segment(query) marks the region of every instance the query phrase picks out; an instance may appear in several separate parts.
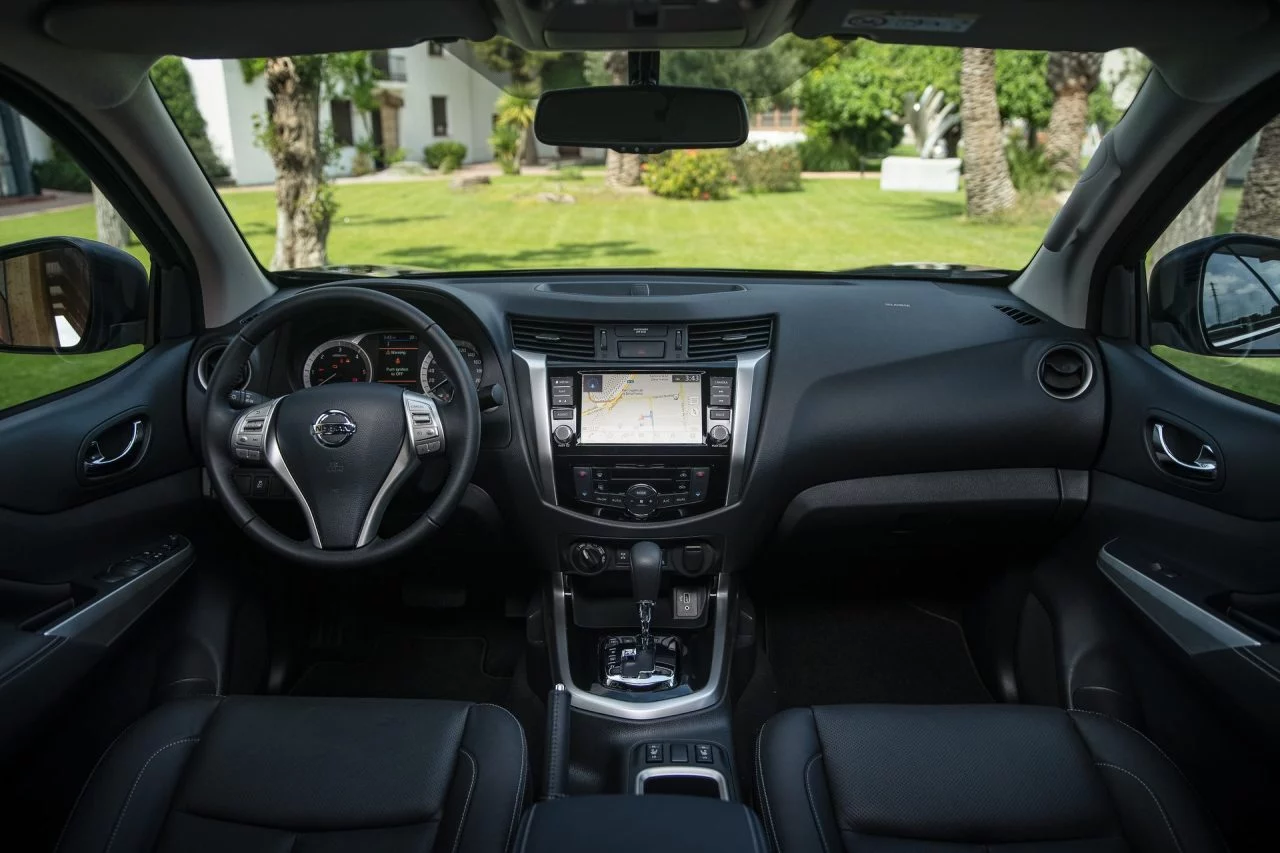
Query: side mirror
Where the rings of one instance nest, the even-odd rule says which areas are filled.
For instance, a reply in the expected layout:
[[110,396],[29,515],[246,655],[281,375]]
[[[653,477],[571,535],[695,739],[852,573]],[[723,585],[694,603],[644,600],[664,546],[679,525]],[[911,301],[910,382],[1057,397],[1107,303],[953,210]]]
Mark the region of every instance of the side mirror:
[[126,252],[104,244],[78,238],[58,237],[27,241],[0,247],[0,351],[38,353],[42,352],[93,353],[144,342],[148,309],[147,272],[141,263]]
[[1243,234],[1231,234],[1201,239],[1177,248],[1160,260],[1152,271],[1149,294],[1152,342],[1203,355],[1268,356],[1280,355],[1280,240]]

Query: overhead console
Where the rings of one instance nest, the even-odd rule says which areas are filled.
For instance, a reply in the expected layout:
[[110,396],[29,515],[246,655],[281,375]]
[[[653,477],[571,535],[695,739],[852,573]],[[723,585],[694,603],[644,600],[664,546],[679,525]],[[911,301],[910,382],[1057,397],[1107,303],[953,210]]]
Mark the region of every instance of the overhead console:
[[548,502],[599,518],[635,522],[674,520],[726,506],[740,497],[747,455],[754,436],[773,331],[772,317],[697,323],[580,323],[513,317],[510,321],[516,359],[528,385],[543,494]]

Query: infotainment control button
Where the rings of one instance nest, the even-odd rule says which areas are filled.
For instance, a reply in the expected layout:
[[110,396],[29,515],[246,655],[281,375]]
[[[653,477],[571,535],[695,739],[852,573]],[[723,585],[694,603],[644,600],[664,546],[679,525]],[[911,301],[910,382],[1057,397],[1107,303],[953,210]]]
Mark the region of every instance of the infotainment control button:
[[731,420],[731,410],[726,408],[710,408],[708,416],[709,420]]

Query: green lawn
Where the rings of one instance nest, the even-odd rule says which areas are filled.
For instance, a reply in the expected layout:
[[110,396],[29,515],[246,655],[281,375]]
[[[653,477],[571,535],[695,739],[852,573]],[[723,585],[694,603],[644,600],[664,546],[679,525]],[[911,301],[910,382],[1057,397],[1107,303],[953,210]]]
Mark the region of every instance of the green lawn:
[[1164,346],[1152,346],[1152,353],[1192,376],[1208,384],[1232,390],[1240,394],[1280,405],[1280,358],[1268,357],[1252,357],[1248,358],[1205,356],[1184,352]]
[[76,385],[109,372],[142,352],[142,346],[134,345],[100,353],[81,355],[44,355],[0,353],[0,410]]
[[[947,261],[1022,268],[1040,244],[1050,215],[1038,214],[1022,225],[974,224],[963,219],[963,194],[882,193],[876,180],[806,180],[803,192],[736,197],[724,202],[673,201],[635,192],[608,192],[598,174],[588,174],[585,180],[559,182],[552,178],[498,177],[491,186],[459,192],[440,180],[338,186],[336,193],[339,208],[329,240],[331,262],[405,264],[443,270],[609,267],[699,267],[827,270],[899,261]],[[269,260],[274,237],[274,197],[271,191],[234,191],[223,197],[259,259]],[[537,201],[537,192],[562,191],[575,197],[573,205]]]

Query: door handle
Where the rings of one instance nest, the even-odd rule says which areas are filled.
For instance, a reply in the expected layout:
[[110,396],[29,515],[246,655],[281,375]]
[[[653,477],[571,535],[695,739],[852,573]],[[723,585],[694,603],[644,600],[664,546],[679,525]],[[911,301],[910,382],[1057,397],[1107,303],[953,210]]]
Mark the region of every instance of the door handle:
[[1179,457],[1175,451],[1170,447],[1166,430],[1175,429],[1157,421],[1153,423],[1150,440],[1154,457],[1158,465],[1167,472],[1178,476],[1207,481],[1216,479],[1218,472],[1218,463],[1216,453],[1211,445],[1202,441],[1196,456],[1193,460],[1187,461]]
[[96,439],[90,442],[83,464],[85,474],[89,476],[102,476],[110,474],[129,466],[140,453],[143,447],[146,430],[145,420],[140,417],[132,420],[130,435],[122,450],[116,455],[110,458],[106,457]]

